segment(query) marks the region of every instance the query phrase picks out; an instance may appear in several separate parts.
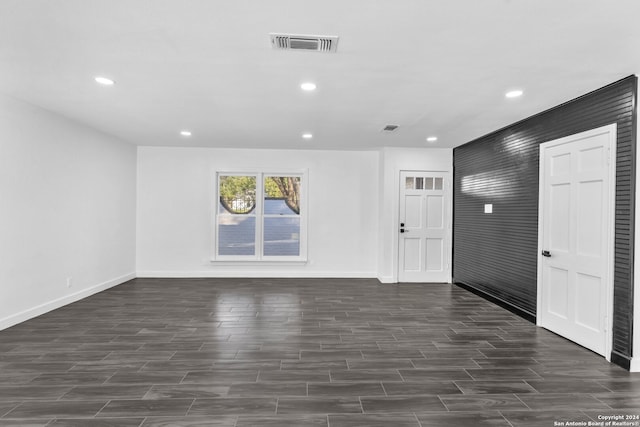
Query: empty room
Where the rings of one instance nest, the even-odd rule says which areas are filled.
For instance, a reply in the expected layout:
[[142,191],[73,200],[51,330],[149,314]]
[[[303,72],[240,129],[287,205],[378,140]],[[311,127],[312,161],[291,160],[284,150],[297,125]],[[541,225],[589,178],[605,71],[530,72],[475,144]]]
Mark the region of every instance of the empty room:
[[608,2],[592,0],[325,0],[234,0],[0,0],[0,426],[292,426],[297,427],[640,426],[640,287],[636,286],[636,226],[638,74],[640,70],[640,4],[635,0]]

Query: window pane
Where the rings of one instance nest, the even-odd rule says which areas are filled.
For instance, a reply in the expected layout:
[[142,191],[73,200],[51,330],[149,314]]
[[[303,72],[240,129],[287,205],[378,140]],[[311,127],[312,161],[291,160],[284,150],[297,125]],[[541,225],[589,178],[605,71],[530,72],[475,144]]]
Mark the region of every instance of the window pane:
[[438,177],[436,178],[435,179],[435,190],[442,190],[443,188],[443,178],[439,177]]
[[223,215],[218,217],[218,255],[255,255],[255,235],[256,221],[255,216],[245,215]]
[[286,201],[282,198],[265,198],[263,207],[265,215],[298,215],[299,213],[294,211],[287,205]]
[[264,256],[300,256],[300,217],[264,217]]
[[423,189],[424,183],[424,178],[420,177],[416,177],[416,189],[420,190]]
[[413,189],[414,187],[414,178],[412,177],[406,177],[405,182],[405,188],[408,189]]
[[429,177],[430,178],[426,178],[425,183],[425,189],[428,190],[432,190],[433,188],[433,178]]
[[219,213],[244,214],[250,213],[255,208],[256,202],[256,176],[227,176],[221,175],[219,178],[219,205]]
[[300,177],[294,176],[269,176],[264,178],[264,213],[278,215],[300,215]]

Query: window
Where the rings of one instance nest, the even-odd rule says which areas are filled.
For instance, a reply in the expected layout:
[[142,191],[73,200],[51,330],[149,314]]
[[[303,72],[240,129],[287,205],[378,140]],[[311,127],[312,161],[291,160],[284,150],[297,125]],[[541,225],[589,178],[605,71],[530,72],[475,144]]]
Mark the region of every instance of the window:
[[267,173],[217,173],[216,246],[215,259],[220,260],[304,260],[306,255],[305,208],[303,204],[303,187],[305,179],[303,174]]
[[405,177],[405,188],[411,190],[443,190],[443,177]]

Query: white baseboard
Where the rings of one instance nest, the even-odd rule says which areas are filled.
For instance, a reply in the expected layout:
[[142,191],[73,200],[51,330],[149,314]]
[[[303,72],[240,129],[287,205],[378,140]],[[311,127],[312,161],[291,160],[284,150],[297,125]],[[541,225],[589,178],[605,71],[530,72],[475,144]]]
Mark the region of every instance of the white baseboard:
[[23,322],[82,299],[105,290],[123,283],[136,277],[135,273],[130,273],[125,275],[112,279],[77,292],[51,301],[23,311],[4,318],[0,319],[0,330],[2,330]]
[[167,271],[163,270],[159,271],[144,270],[136,272],[136,277],[141,278],[376,278],[376,272],[342,271],[305,271],[269,270],[263,271],[237,270],[219,271],[221,270],[189,271]]
[[630,363],[630,367],[629,371],[632,372],[640,372],[640,359],[639,357],[635,357],[631,359]]
[[[400,283],[392,276],[377,276],[377,279],[382,283],[387,284]],[[436,282],[439,283],[446,283],[450,284],[452,283],[451,279],[447,279],[446,281],[440,282]]]

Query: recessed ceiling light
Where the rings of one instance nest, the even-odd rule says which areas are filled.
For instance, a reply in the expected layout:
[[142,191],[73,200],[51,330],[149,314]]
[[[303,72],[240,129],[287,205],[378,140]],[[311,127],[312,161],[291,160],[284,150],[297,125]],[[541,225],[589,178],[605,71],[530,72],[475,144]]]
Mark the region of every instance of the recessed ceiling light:
[[94,78],[96,82],[103,85],[108,86],[114,85],[115,81],[106,77],[98,76]]
[[310,133],[304,133],[303,135],[302,133],[302,138],[306,139],[310,139],[314,136]]
[[182,130],[181,132],[180,130],[180,135],[185,136],[183,137],[188,137],[192,135],[191,131],[186,130]]
[[427,142],[434,142],[438,140],[439,139],[435,136],[430,136],[426,138]]
[[312,91],[316,89],[316,84],[311,82],[305,82],[300,85],[301,89],[305,91]]
[[504,95],[508,98],[515,98],[519,97],[523,95],[523,91],[521,90],[513,90],[508,92]]

